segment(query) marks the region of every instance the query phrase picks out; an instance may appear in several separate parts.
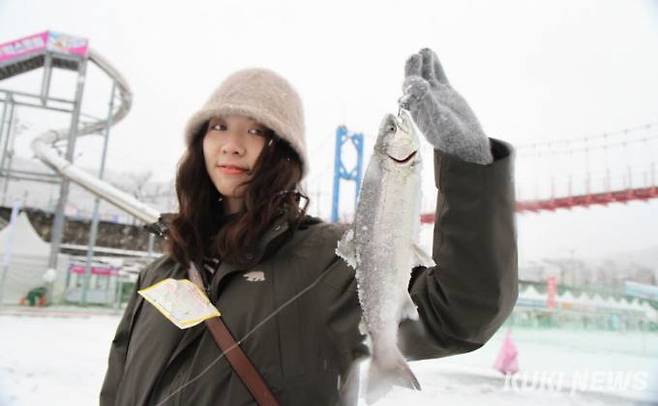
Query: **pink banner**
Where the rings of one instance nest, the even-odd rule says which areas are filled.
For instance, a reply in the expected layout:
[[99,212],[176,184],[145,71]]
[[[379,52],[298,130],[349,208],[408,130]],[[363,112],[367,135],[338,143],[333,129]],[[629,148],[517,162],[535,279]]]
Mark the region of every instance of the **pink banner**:
[[[100,275],[104,276],[115,275],[119,272],[117,269],[110,267],[104,267],[92,266],[91,271],[92,275]],[[78,275],[84,274],[85,270],[85,265],[73,265],[69,269],[70,273],[80,274]]]
[[58,53],[73,55],[85,58],[88,52],[88,40],[84,38],[76,37],[61,33],[46,31],[2,44],[0,44],[0,64],[13,60],[22,58],[28,55],[40,53],[46,50]]
[[6,62],[6,61],[19,58],[28,54],[37,53],[45,50],[48,39],[48,32],[43,32],[13,41],[8,42],[0,45],[0,63]]
[[88,40],[84,38],[75,37],[65,34],[49,31],[48,34],[47,49],[51,51],[68,54],[75,55],[86,58],[88,50]]

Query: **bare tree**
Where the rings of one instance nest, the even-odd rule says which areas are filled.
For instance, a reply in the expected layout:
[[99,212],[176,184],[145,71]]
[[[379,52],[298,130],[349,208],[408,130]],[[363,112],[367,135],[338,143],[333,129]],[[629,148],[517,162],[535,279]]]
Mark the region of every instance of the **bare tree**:
[[[129,188],[128,192],[132,194],[136,199],[141,200],[145,200],[147,186],[153,174],[153,172],[149,170],[144,172],[128,173],[127,176],[130,182]],[[136,225],[136,220],[133,216],[132,225]]]

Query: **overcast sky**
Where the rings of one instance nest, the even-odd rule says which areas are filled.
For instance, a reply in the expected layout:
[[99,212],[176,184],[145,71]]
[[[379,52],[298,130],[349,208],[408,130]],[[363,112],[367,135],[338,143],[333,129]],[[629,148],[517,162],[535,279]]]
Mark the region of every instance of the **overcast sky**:
[[[171,180],[183,147],[182,130],[186,120],[228,74],[243,67],[264,66],[282,73],[299,91],[305,103],[311,172],[306,181],[310,194],[321,197],[320,212],[329,213],[335,130],[340,123],[366,134],[366,157],[370,153],[381,116],[396,109],[406,56],[426,46],[438,53],[451,83],[471,104],[488,135],[519,145],[557,139],[577,139],[658,121],[658,1],[390,1],[368,2],[346,1],[194,1],[184,2],[126,1],[37,1],[1,0],[0,5],[0,43],[49,29],[89,38],[90,45],[109,59],[127,77],[134,94],[134,106],[126,119],[112,128],[107,167],[116,171],[154,171],[154,179]],[[518,218],[521,259],[553,255],[588,255],[657,245],[658,201],[549,213],[522,215]],[[109,84],[91,67],[83,101],[87,112],[103,117],[107,108]],[[20,118],[32,127],[17,142],[18,155],[30,156],[29,141],[40,130],[64,124],[63,117],[44,116],[20,110]],[[77,163],[96,167],[102,145],[99,136],[79,140]],[[0,83],[0,88],[38,89],[40,73],[35,72]],[[54,92],[69,97],[73,91],[73,74],[57,73]],[[431,162],[427,163],[425,173],[426,207],[433,202]],[[533,179],[533,166],[525,162],[517,168],[517,179]]]

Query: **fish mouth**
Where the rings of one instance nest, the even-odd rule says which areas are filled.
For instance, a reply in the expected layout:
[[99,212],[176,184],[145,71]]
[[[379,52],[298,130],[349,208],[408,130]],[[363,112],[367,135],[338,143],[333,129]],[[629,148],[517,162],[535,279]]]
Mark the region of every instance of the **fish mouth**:
[[396,162],[400,164],[403,164],[408,162],[416,155],[417,151],[413,151],[412,153],[405,158],[401,160],[399,159],[397,159],[387,154],[387,156]]
[[412,120],[409,111],[405,109],[401,108],[400,109],[398,113],[398,116],[394,118],[399,128],[400,128],[405,132],[411,132],[411,128],[410,121]]

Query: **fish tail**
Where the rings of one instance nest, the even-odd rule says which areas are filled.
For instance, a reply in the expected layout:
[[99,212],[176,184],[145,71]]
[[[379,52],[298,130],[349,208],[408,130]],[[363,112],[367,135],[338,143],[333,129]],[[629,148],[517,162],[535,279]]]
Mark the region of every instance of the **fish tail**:
[[384,362],[378,357],[373,356],[368,372],[366,396],[366,402],[369,404],[373,403],[381,398],[391,390],[393,386],[400,386],[415,390],[421,390],[419,382],[400,352],[396,349],[395,357],[391,357],[388,362]]

